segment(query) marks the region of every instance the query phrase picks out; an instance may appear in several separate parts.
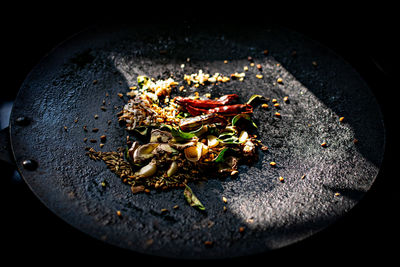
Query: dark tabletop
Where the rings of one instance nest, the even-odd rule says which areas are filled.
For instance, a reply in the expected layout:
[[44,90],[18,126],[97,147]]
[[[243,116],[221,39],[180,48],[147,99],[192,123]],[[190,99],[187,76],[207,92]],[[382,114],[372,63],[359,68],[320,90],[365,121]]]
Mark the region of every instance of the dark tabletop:
[[[353,209],[328,228],[305,240],[275,251],[237,259],[233,261],[254,262],[261,260],[277,263],[289,261],[306,263],[320,255],[330,262],[341,264],[351,258],[356,262],[372,258],[384,260],[392,259],[398,242],[398,228],[394,217],[398,208],[396,173],[391,173],[396,163],[395,137],[393,133],[397,115],[395,91],[398,86],[394,82],[394,67],[398,52],[395,40],[394,19],[387,13],[386,17],[376,20],[372,12],[356,18],[349,13],[342,16],[330,15],[326,17],[320,13],[312,19],[312,12],[308,12],[306,21],[300,18],[282,20],[282,25],[304,34],[330,48],[350,63],[361,75],[370,86],[382,110],[386,129],[386,149],[383,163],[377,178],[371,189]],[[40,262],[50,255],[58,261],[76,259],[80,257],[86,260],[97,262],[122,260],[134,263],[143,259],[150,262],[165,263],[172,260],[147,256],[114,247],[94,239],[75,229],[56,216],[39,201],[15,172],[12,166],[1,163],[2,180],[1,195],[3,210],[1,224],[3,244],[8,248],[1,255],[18,260],[15,256],[20,255]],[[10,23],[1,22],[4,29],[2,42],[3,50],[3,85],[1,91],[0,103],[12,102],[21,84],[29,72],[46,53],[59,43],[71,35],[99,21],[94,15],[74,17],[72,13],[65,15],[49,15],[45,12],[37,13],[13,11],[19,16]],[[202,23],[206,18],[190,18],[184,17],[182,23],[188,20]],[[180,21],[175,17],[174,22]]]

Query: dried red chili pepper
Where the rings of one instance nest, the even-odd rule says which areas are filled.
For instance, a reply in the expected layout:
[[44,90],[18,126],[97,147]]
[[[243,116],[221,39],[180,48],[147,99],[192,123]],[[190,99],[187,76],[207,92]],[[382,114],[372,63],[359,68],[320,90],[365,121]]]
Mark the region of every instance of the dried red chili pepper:
[[222,106],[211,109],[202,109],[191,106],[186,106],[187,111],[193,116],[197,116],[203,114],[208,114],[215,113],[220,114],[226,116],[232,116],[243,113],[252,113],[254,108],[250,105],[246,104],[236,104],[234,105],[230,105]]
[[190,105],[190,106],[198,108],[213,108],[226,105],[230,103],[231,103],[238,98],[238,95],[234,94],[228,94],[230,95],[225,95],[221,97],[217,100],[209,100],[193,99],[180,97],[176,97],[175,100],[179,105],[186,106]]

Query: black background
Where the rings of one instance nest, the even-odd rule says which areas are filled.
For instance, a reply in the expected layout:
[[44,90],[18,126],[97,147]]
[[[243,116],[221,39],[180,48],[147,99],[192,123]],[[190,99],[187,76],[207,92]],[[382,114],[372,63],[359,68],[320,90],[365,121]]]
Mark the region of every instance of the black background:
[[[314,9],[302,6],[281,5],[273,6],[259,2],[230,4],[197,8],[199,3],[182,3],[183,8],[173,8],[147,3],[127,6],[115,3],[97,3],[89,7],[71,2],[57,5],[5,7],[2,11],[1,27],[2,77],[0,101],[14,100],[19,87],[28,73],[46,53],[68,37],[94,24],[112,22],[117,20],[141,23],[239,23],[254,25],[273,23],[282,25],[304,34],[330,48],[350,63],[364,78],[372,89],[384,115],[386,131],[386,148],[384,160],[379,174],[371,189],[351,211],[333,225],[306,240],[272,252],[229,260],[217,260],[217,264],[234,263],[262,264],[305,263],[328,264],[365,263],[374,260],[389,262],[395,258],[399,245],[397,214],[399,210],[397,193],[398,189],[398,174],[392,171],[396,166],[396,137],[393,133],[398,114],[397,106],[400,99],[397,95],[398,87],[395,70],[399,56],[397,21],[394,7],[385,5],[371,6],[327,6]],[[1,260],[40,262],[77,263],[104,263],[119,264],[123,261],[134,265],[142,261],[160,264],[175,263],[175,260],[155,257],[124,250],[105,244],[82,233],[67,224],[51,212],[37,199],[24,182],[12,178],[13,168],[0,162],[2,181],[0,189],[2,211],[0,232],[2,245]],[[191,264],[185,260],[177,263]]]

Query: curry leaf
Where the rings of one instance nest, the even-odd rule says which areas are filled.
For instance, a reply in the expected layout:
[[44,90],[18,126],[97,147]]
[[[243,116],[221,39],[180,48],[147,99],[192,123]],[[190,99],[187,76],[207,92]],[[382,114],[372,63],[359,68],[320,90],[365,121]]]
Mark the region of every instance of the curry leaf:
[[255,95],[251,96],[249,100],[248,99],[247,104],[251,105],[251,103],[257,99],[261,99],[265,100],[265,98],[261,95]]
[[242,118],[247,120],[250,121],[255,128],[259,128],[257,126],[251,118],[251,115],[247,113],[242,113],[240,114],[239,114],[233,117],[232,122],[232,126],[233,126]]
[[185,198],[189,205],[200,210],[205,210],[205,208],[201,202],[199,200],[194,194],[189,186],[185,185],[185,189],[183,193],[184,193]]

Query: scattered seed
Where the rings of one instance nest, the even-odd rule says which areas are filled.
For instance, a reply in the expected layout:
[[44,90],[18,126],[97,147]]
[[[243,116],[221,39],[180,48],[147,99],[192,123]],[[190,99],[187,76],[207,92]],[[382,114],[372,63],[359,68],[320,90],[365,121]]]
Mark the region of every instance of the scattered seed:
[[353,143],[356,144],[359,142],[358,139],[354,138]]
[[85,142],[87,142],[88,138],[85,137],[83,140]]
[[275,112],[275,116],[280,117],[281,117],[281,114],[279,112]]
[[278,78],[277,81],[278,83],[282,84],[283,83],[283,79],[282,78]]
[[87,131],[87,126],[85,125],[84,124],[83,129],[86,133],[88,130]]
[[94,128],[93,127],[92,132],[96,132],[95,133],[99,131],[99,129],[98,128]]
[[326,142],[322,142],[324,143],[321,143],[321,147],[327,147],[327,143]]
[[269,51],[268,49],[265,49],[263,52],[264,55],[268,55]]
[[175,210],[179,208],[179,205],[175,205],[174,207],[173,205],[173,209],[175,209]]
[[226,212],[227,211],[227,207],[225,206],[223,206],[223,211]]
[[103,144],[106,140],[106,135],[102,135],[101,137],[100,135],[100,139]]
[[345,117],[340,117],[339,120],[339,122],[343,122],[344,118]]
[[99,144],[100,148],[103,148],[105,146],[103,145],[105,144],[101,143]]
[[227,198],[226,197],[222,197],[222,201],[225,203],[227,203]]
[[265,103],[261,105],[262,108],[267,109],[269,107],[268,104]]
[[286,95],[283,99],[283,101],[287,103],[289,101],[289,97],[287,96]]
[[107,110],[105,106],[101,106],[100,108],[102,111],[106,111]]
[[271,162],[270,163],[271,166],[276,166],[276,162],[273,161]]
[[88,140],[92,143],[97,143],[97,140],[93,139]]
[[245,227],[239,227],[239,232],[242,233],[245,231]]
[[121,93],[116,94],[121,98],[123,98],[123,94]]
[[96,84],[98,83],[98,80],[92,80],[94,81],[91,83]]
[[228,60],[224,60],[224,64],[227,64],[228,62]]
[[275,103],[274,106],[275,107],[280,107],[280,104],[279,103]]
[[262,68],[261,64],[257,64],[256,66],[258,70],[261,70]]
[[95,119],[98,119],[99,116],[96,114],[94,116]]
[[167,213],[168,211],[168,209],[164,208],[162,210],[161,208],[161,213]]
[[284,181],[284,179],[281,175],[279,178],[279,181],[283,183]]
[[244,66],[243,69],[244,71],[248,71],[248,66]]
[[248,58],[248,61],[253,61],[253,58],[250,56],[248,56],[247,60]]
[[333,195],[336,196],[340,196],[340,194],[341,193],[337,192]]
[[302,174],[301,179],[303,179],[307,176],[305,175],[303,175]]
[[121,217],[122,215],[121,211],[119,210],[116,211],[117,216]]
[[65,126],[63,127],[65,132],[67,132],[68,129],[67,126]]
[[258,74],[255,76],[259,79],[262,79],[263,77],[263,75],[259,74]]
[[271,102],[273,103],[277,103],[277,99],[272,99]]
[[312,61],[312,65],[315,67],[319,66],[318,65],[316,61]]

